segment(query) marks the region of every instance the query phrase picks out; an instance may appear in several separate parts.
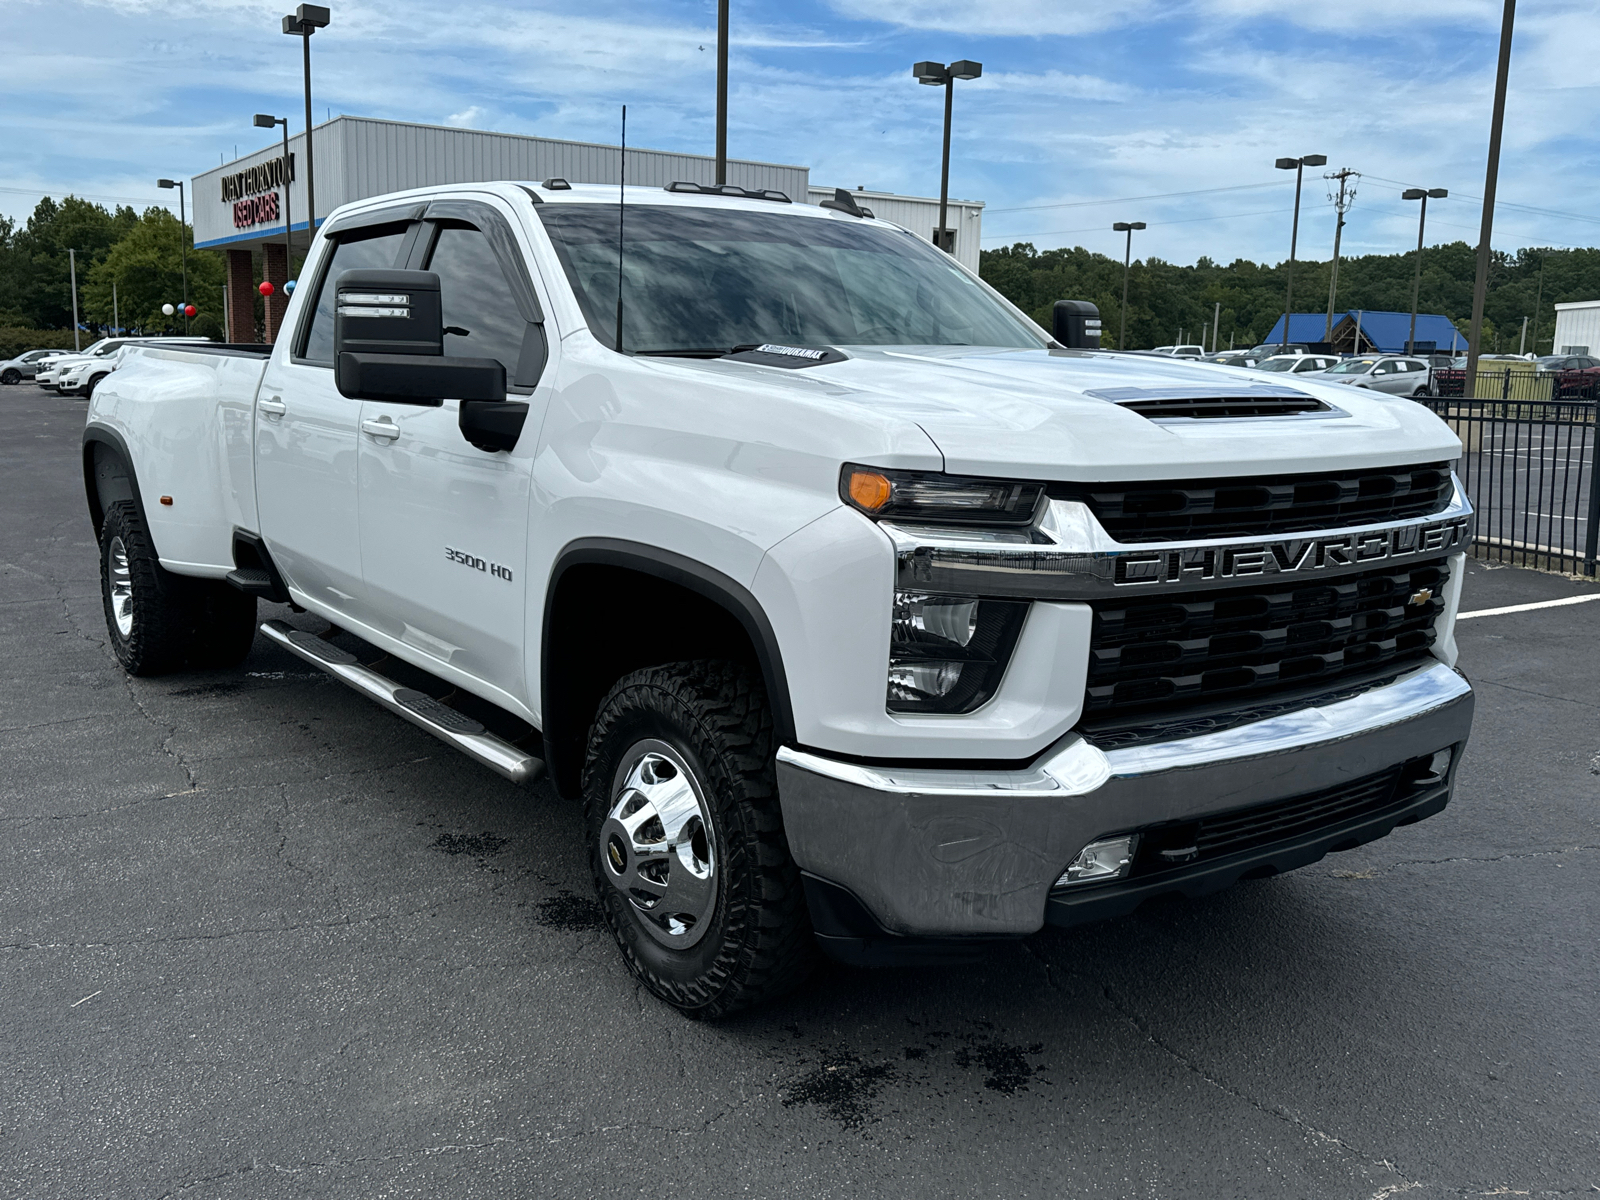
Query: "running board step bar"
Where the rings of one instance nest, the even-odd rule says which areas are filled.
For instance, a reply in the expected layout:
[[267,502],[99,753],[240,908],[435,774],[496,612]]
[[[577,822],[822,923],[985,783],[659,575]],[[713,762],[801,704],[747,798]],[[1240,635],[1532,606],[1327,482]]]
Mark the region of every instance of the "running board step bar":
[[259,628],[265,636],[305,661],[330,674],[387,709],[456,748],[512,782],[523,783],[540,777],[546,763],[485,730],[479,722],[446,706],[422,692],[402,686],[360,664],[354,655],[323,639],[294,628],[278,618],[264,622]]

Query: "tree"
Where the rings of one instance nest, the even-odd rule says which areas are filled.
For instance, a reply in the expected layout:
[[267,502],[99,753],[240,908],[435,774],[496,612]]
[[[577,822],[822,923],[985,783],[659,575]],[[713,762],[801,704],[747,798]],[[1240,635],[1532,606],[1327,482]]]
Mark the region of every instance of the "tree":
[[70,195],[58,203],[51,197],[42,198],[22,230],[11,228],[0,242],[0,283],[4,288],[2,305],[7,315],[36,328],[70,328],[73,309],[69,250],[75,250],[79,286],[115,242],[139,220],[131,208],[121,207],[113,214],[101,206]]
[[[150,207],[136,220],[91,272],[83,294],[85,312],[98,322],[110,323],[113,313],[112,282],[116,284],[117,311],[124,326],[137,326],[150,333],[183,332],[182,317],[167,318],[161,311],[163,303],[179,304],[183,299],[183,249],[186,241],[192,248],[192,231],[165,208]],[[189,299],[207,317],[207,328],[201,331],[191,322],[191,333],[219,334],[225,271],[220,255],[190,248],[188,254]]]

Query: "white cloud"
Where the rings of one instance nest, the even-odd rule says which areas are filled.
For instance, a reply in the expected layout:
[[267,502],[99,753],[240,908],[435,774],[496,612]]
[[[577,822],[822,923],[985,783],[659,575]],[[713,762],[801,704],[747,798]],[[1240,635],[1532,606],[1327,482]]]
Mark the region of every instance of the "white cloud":
[[450,115],[445,118],[445,123],[449,125],[464,128],[478,127],[487,110],[478,105],[472,105],[461,111]]
[[976,36],[1007,36],[1040,37],[1090,33],[1135,22],[1159,7],[1151,0],[1135,0],[1115,5],[1066,0],[830,0],[831,7],[845,18],[877,21],[915,30],[961,33]]

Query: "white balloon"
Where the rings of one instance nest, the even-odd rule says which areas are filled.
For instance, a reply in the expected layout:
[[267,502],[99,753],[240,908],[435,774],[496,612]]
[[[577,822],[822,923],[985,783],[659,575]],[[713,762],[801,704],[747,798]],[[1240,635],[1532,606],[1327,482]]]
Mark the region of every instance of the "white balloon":
[[162,305],[161,310],[164,315],[171,316],[175,314],[175,307],[170,302]]

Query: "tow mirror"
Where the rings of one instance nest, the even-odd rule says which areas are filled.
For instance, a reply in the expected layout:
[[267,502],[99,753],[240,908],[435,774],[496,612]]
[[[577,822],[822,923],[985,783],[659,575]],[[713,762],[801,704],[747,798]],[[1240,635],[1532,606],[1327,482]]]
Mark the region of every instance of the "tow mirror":
[[1062,347],[1074,349],[1101,349],[1101,321],[1097,305],[1089,301],[1057,300],[1052,309],[1052,335]]
[[435,406],[446,398],[477,401],[505,400],[505,369],[497,359],[445,356],[439,277],[433,272],[374,269],[345,271],[335,282],[334,348],[338,391],[348,398]]

